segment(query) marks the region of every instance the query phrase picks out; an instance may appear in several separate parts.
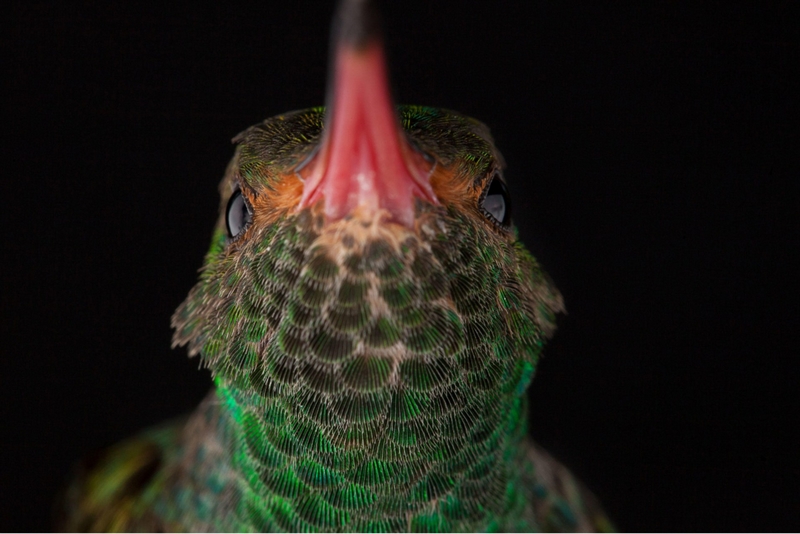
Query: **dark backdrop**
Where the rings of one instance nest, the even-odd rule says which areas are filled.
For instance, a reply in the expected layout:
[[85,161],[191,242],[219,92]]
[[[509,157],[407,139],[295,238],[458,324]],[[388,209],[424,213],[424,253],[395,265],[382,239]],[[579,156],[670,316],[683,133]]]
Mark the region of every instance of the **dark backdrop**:
[[[384,6],[391,70],[398,101],[458,109],[489,124],[505,156],[521,237],[548,269],[565,296],[568,309],[532,386],[532,434],[593,487],[620,528],[628,530],[776,530],[800,528],[798,445],[789,436],[798,423],[797,352],[787,342],[798,321],[797,301],[789,299],[790,258],[799,240],[788,215],[799,206],[787,183],[799,174],[789,158],[798,151],[798,11],[778,10],[761,1],[734,8],[729,2],[640,2],[637,8],[600,0],[576,6],[554,1],[445,3],[407,0]],[[2,268],[0,529],[48,529],[51,502],[75,459],[159,421],[191,409],[209,388],[209,375],[181,350],[170,351],[169,317],[193,284],[217,214],[217,184],[232,152],[230,137],[263,117],[323,103],[330,6],[298,1],[261,3],[259,8],[138,7],[132,1],[85,8],[50,2],[22,2],[3,13]]]

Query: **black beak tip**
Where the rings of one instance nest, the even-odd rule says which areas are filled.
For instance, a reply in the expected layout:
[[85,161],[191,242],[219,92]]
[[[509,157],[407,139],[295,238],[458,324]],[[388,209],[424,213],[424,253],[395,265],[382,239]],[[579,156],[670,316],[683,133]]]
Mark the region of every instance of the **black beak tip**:
[[380,26],[380,18],[375,0],[340,0],[334,19],[333,28],[333,40],[337,47],[343,45],[357,49],[363,49],[380,38],[381,33]]

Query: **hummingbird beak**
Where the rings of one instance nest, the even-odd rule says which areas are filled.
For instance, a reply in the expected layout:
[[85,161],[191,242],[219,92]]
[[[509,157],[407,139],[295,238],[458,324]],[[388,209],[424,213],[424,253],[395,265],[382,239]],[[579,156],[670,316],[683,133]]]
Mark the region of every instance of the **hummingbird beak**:
[[299,210],[324,199],[324,211],[328,220],[338,220],[357,210],[369,217],[388,212],[390,220],[412,228],[414,220],[414,196],[438,205],[429,180],[434,165],[410,144],[400,126],[389,88],[386,61],[375,8],[371,0],[343,0],[340,4],[333,25],[331,64],[324,129],[319,148],[297,171],[304,184]]

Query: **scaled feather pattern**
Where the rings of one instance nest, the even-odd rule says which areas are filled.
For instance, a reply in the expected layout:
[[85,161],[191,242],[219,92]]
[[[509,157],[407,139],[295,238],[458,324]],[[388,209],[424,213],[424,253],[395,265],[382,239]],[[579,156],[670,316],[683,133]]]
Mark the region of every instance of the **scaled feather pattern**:
[[[526,438],[526,391],[557,313],[563,310],[562,298],[535,259],[518,240],[515,231],[487,218],[479,204],[492,179],[502,179],[502,161],[484,125],[454,112],[411,106],[398,108],[401,126],[413,145],[434,161],[430,181],[439,204],[415,199],[413,227],[389,222],[386,213],[364,214],[356,210],[340,220],[327,221],[319,204],[297,210],[303,185],[294,170],[313,153],[324,132],[324,108],[279,115],[250,128],[235,138],[236,150],[221,185],[221,213],[200,279],[173,317],[174,344],[184,346],[213,372],[215,388],[193,414],[114,447],[85,465],[63,501],[63,530],[229,531],[543,531],[606,530],[612,527],[592,496],[566,469]],[[252,223],[236,238],[226,233],[225,206],[238,190],[253,209]]]

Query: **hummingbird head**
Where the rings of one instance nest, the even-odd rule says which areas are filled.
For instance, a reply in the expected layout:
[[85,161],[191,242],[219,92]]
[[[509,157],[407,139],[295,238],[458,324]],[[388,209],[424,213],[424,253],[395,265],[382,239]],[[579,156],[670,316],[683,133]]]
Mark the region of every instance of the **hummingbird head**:
[[[503,501],[504,485],[461,485],[454,473],[477,477],[482,458],[524,435],[524,395],[543,343],[554,328],[553,316],[562,309],[561,297],[537,263],[520,242],[510,220],[511,203],[500,157],[484,124],[452,111],[392,104],[381,40],[370,2],[343,1],[335,23],[327,107],[278,115],[235,136],[236,151],[221,183],[221,212],[200,280],[173,317],[174,345],[187,345],[215,374],[218,386],[229,392],[244,424],[245,440],[258,457],[269,443],[283,454],[303,456],[343,474],[381,499],[385,472],[363,471],[368,462],[388,462],[410,471],[403,487],[409,491],[424,481],[429,501],[448,492],[497,492],[497,502]],[[392,499],[404,495],[393,485]]]

